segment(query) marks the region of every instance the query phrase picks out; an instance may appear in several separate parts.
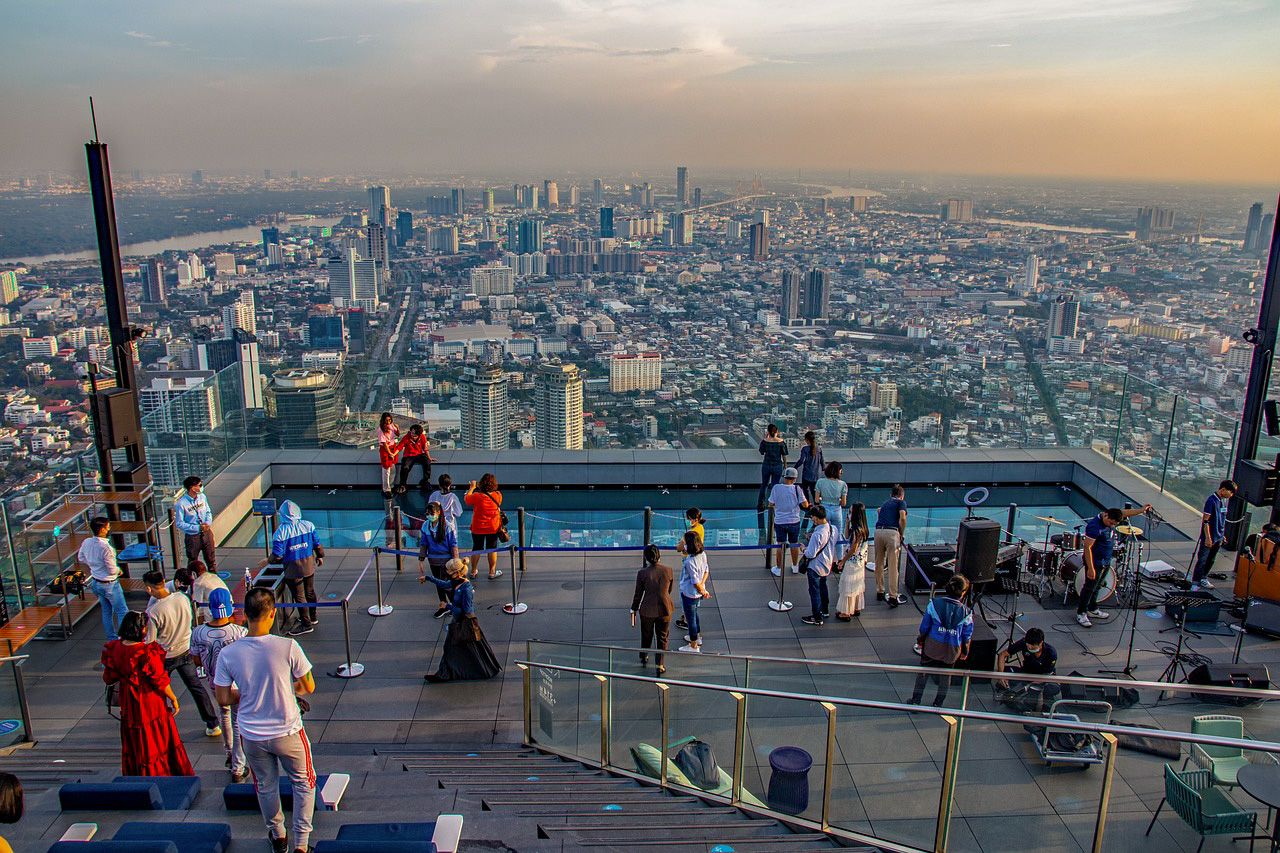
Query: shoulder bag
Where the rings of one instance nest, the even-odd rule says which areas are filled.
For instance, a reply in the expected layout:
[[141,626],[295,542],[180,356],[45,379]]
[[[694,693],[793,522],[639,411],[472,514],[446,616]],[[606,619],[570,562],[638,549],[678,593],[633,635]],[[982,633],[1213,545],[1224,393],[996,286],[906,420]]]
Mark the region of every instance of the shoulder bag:
[[507,514],[501,509],[501,505],[488,493],[480,493],[490,500],[498,511],[500,525],[496,533],[498,540],[503,543],[510,542],[510,536],[507,527],[509,520]]

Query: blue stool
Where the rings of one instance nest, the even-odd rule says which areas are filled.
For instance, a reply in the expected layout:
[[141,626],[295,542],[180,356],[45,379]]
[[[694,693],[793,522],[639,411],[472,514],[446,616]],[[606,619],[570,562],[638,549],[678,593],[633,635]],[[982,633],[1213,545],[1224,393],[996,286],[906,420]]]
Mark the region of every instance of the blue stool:
[[813,759],[808,752],[801,748],[788,746],[774,749],[769,756],[769,762],[772,770],[767,797],[769,807],[777,811],[798,816],[807,809],[809,802],[809,791],[808,774],[813,764]]

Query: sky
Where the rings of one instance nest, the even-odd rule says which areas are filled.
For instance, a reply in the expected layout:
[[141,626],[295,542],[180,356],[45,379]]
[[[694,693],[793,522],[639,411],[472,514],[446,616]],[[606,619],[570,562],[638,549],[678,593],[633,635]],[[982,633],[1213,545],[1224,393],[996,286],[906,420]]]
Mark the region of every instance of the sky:
[[0,171],[84,171],[83,144],[91,135],[86,99],[93,95],[115,170],[301,170],[308,174],[529,172],[532,177],[633,171],[685,163],[695,170],[814,169],[1062,176],[1256,184],[1280,182],[1280,3],[1275,0],[761,0],[223,0],[199,4],[161,0],[61,0],[36,3],[0,0],[4,47],[0,52]]

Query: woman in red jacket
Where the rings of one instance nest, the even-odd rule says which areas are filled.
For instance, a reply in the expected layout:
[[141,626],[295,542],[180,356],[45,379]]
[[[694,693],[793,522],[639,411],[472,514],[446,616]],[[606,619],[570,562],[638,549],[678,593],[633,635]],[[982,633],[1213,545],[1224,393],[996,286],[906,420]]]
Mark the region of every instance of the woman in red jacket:
[[[485,473],[477,485],[477,481],[471,480],[463,502],[473,510],[470,530],[472,534],[473,550],[485,550],[499,547],[498,532],[502,525],[501,518],[502,494],[498,491],[495,474]],[[487,554],[489,565],[489,578],[493,579],[500,576],[503,572],[496,570],[497,552]]]
[[421,424],[414,423],[400,442],[399,447],[403,454],[400,464],[399,484],[396,489],[396,493],[404,493],[411,470],[415,464],[420,465],[423,471],[419,489],[424,495],[428,492],[431,481],[431,460],[428,448],[428,440]]

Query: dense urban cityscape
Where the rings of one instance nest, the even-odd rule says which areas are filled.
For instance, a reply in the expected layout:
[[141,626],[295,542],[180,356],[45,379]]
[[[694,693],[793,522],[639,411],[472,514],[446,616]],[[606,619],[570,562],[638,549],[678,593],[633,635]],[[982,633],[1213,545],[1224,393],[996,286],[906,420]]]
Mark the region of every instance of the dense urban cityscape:
[[[667,177],[545,180],[494,187],[462,176],[443,187],[424,179],[369,185],[354,178],[167,176],[122,180],[128,205],[141,205],[149,192],[194,210],[226,193],[324,189],[341,200],[303,214],[262,211],[251,241],[204,233],[168,242],[195,246],[135,256],[125,272],[145,334],[136,344],[145,373],[141,401],[156,482],[174,488],[189,468],[215,465],[224,432],[238,432],[248,446],[369,446],[379,411],[426,424],[434,446],[591,448],[753,447],[771,421],[794,443],[811,427],[832,447],[1092,446],[1163,480],[1171,449],[1173,482],[1224,468],[1233,446],[1236,411],[1253,352],[1239,335],[1253,323],[1273,217],[1243,191],[1096,185],[1048,188],[1031,182],[910,179],[814,182],[781,176],[704,179],[680,166]],[[89,448],[87,391],[113,383],[93,254],[86,257],[3,264],[0,345],[9,356],[3,381],[7,489]],[[75,196],[79,182],[47,175],[12,179],[2,190],[9,197]]]

